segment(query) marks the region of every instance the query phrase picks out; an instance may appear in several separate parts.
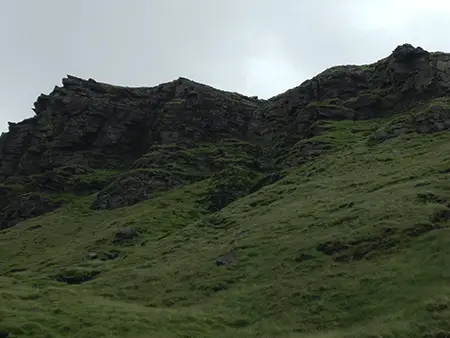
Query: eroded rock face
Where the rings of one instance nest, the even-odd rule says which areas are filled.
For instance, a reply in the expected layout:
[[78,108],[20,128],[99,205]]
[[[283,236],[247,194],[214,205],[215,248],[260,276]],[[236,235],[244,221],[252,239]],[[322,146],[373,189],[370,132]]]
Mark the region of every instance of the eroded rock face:
[[84,80],[70,75],[63,79],[63,87],[57,87],[48,95],[41,94],[35,103],[34,109],[36,116],[18,123],[11,123],[9,132],[0,137],[0,180],[13,175],[39,174],[58,167],[76,165],[92,168],[127,168],[155,144],[215,142],[225,137],[251,140],[260,135],[270,142],[281,137],[307,134],[314,121],[328,119],[366,119],[392,115],[406,108],[418,100],[440,97],[450,93],[450,54],[432,53],[408,44],[397,46],[390,56],[374,64],[361,66],[339,66],[328,69],[297,87],[267,100],[263,100],[223,91],[183,78],[154,87],[129,88],[99,83],[92,79]]
[[78,165],[94,168],[126,167],[143,154],[147,152],[152,144],[165,143],[184,140],[188,142],[215,141],[225,136],[243,138],[247,137],[249,123],[253,112],[260,102],[242,95],[224,92],[181,78],[175,81],[150,88],[131,88],[114,86],[69,76],[63,80],[63,87],[56,87],[50,95],[42,95],[37,99],[34,110],[37,116],[19,123],[11,123],[9,132],[0,138],[0,178],[19,174],[35,174],[58,167],[70,165]]
[[[153,87],[129,88],[100,83],[92,79],[85,80],[69,75],[49,94],[40,95],[34,105],[35,116],[18,123],[10,123],[9,132],[0,135],[0,182],[6,185],[21,185],[22,192],[95,194],[92,209],[110,209],[127,206],[152,198],[157,193],[211,177],[211,186],[207,209],[218,210],[249,192],[255,184],[253,180],[288,166],[299,166],[330,150],[330,144],[309,139],[324,132],[323,120],[355,120],[392,117],[425,103],[430,105],[408,118],[394,119],[374,133],[373,139],[377,142],[408,132],[426,133],[450,129],[450,120],[445,102],[439,100],[450,94],[450,54],[429,52],[405,43],[397,47],[388,57],[370,65],[332,67],[286,92],[266,100],[223,91],[183,78]],[[19,195],[0,190],[0,218],[10,226],[11,215],[23,215],[15,219],[31,217],[39,210],[51,210],[42,206],[25,210],[19,206],[9,210],[4,207],[15,204]],[[102,173],[102,168],[113,173]]]
[[343,66],[333,67],[306,81],[299,86],[268,100],[265,106],[257,114],[268,123],[259,126],[261,133],[270,136],[296,133],[306,131],[319,119],[367,119],[379,117],[389,117],[402,111],[420,101],[444,96],[450,94],[450,54],[438,53],[430,53],[419,47],[415,48],[407,43],[396,48],[390,56],[371,65],[357,66]]

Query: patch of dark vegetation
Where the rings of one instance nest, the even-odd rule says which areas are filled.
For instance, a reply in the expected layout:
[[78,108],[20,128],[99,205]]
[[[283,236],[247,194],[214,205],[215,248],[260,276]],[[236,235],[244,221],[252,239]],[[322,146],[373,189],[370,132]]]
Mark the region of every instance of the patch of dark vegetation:
[[[329,211],[330,213],[338,211],[345,209],[350,209],[354,207],[355,203],[353,202],[346,202],[336,206],[332,207]],[[345,215],[347,216],[343,216],[342,219],[346,220],[348,216],[350,220],[353,219],[354,219],[352,215]]]
[[26,184],[25,189],[32,192],[46,192],[44,193],[53,192],[63,192],[71,190],[72,176],[68,173],[64,171],[52,170],[53,171],[48,171],[41,174],[31,176],[31,181]]
[[237,329],[239,328],[243,328],[248,326],[252,324],[247,320],[243,319],[238,319],[228,324],[229,326]]
[[[432,223],[437,223],[445,221],[450,220],[450,204],[447,198],[437,195],[432,192],[424,192],[422,193],[417,193],[417,198],[420,202],[430,204],[436,204],[440,206],[439,210],[437,210],[431,215],[430,219]],[[435,226],[437,228],[441,228],[436,226]]]
[[381,235],[371,236],[356,240],[351,240],[347,241],[343,240],[333,240],[318,244],[316,250],[324,253],[325,255],[332,256],[333,260],[337,262],[345,262],[358,261],[364,259],[370,259],[389,252],[401,243],[401,236],[399,235],[405,234],[410,237],[418,237],[435,230],[444,228],[434,222],[429,223],[419,223],[407,228],[401,230],[394,228],[383,228]]
[[392,186],[401,183],[411,181],[418,178],[418,176],[414,175],[410,175],[412,176],[408,176],[401,178],[394,179],[390,181],[388,181],[384,183],[377,183],[371,188],[366,191],[369,192],[369,193],[381,190]]
[[236,224],[236,222],[219,214],[212,214],[214,215],[206,216],[200,223],[201,226],[205,226],[216,229],[223,229],[228,228]]
[[450,338],[450,331],[438,331],[440,332],[432,333],[428,333],[423,336],[423,338]]
[[35,225],[31,226],[27,229],[30,230],[36,230],[42,228],[42,226],[40,225]]
[[448,303],[444,302],[435,302],[427,304],[426,309],[429,312],[435,312],[439,313],[445,311],[449,309],[449,307]]
[[96,270],[82,269],[68,269],[57,274],[56,277],[56,281],[63,283],[70,284],[82,284],[87,282],[93,279],[100,274],[100,271]]
[[107,252],[103,252],[99,254],[98,253],[98,258],[103,261],[114,260],[118,258],[120,254],[120,252],[116,250],[111,250]]
[[116,232],[113,240],[113,244],[118,245],[131,243],[129,242],[133,241],[138,235],[139,237],[139,230],[135,228],[126,228],[120,230]]
[[430,182],[424,181],[426,182],[419,182],[414,185],[414,187],[422,187],[430,185]]
[[287,150],[283,149],[277,157],[275,163],[277,166],[288,167],[297,166],[309,162],[333,148],[329,142],[322,140],[303,139],[305,140],[298,141],[293,147]]
[[72,189],[75,193],[80,194],[89,194],[103,189],[110,184],[116,180],[122,173],[118,171],[108,170],[90,170],[88,172],[74,176],[72,184],[73,188]]
[[356,214],[349,214],[338,217],[336,217],[332,222],[331,220],[330,226],[337,226],[353,221],[358,219],[360,217]]
[[13,268],[8,272],[13,273],[18,273],[23,272],[29,270],[26,268]]
[[136,169],[123,174],[115,181],[97,194],[90,207],[95,210],[109,210],[133,205],[140,202],[153,198],[155,194],[161,192],[176,188],[195,181],[199,180],[198,176],[161,170],[153,169]]
[[300,252],[300,253],[297,254],[294,259],[295,261],[300,263],[301,262],[308,261],[314,259],[315,257],[311,255]]
[[216,172],[223,170],[229,165],[237,165],[245,167],[251,170],[259,171],[262,167],[260,160],[262,156],[262,150],[257,146],[248,142],[237,139],[229,138],[224,138],[215,143],[179,144],[174,143],[152,146],[149,152],[137,160],[133,163],[133,168],[145,168],[162,169],[177,172],[189,172],[194,173],[205,178]]
[[390,230],[382,235],[369,237],[357,240],[349,241],[342,241],[334,240],[319,244],[316,249],[321,252],[329,256],[332,256],[334,261],[339,262],[345,262],[358,261],[364,259],[370,259],[393,248],[399,244],[399,239],[392,236]]
[[11,227],[25,220],[33,218],[53,211],[60,207],[65,202],[62,200],[54,200],[38,193],[27,193],[21,195],[14,199],[0,211],[0,230]]
[[439,196],[431,192],[426,192],[422,193],[417,193],[417,197],[420,202],[425,203],[432,203],[443,204],[447,204],[448,202],[446,198]]
[[442,209],[435,212],[431,217],[432,222],[440,222],[450,220],[450,209],[446,208],[444,209]]
[[170,171],[188,171],[207,174],[208,170],[207,166],[201,157],[197,156],[195,152],[197,146],[188,147],[179,144],[171,143],[169,144],[157,145],[153,145],[148,152],[134,162],[132,166],[133,169],[163,169]]
[[212,287],[212,291],[214,292],[218,292],[228,290],[228,285],[224,284],[217,284]]
[[70,165],[54,169],[40,174],[29,176],[25,186],[25,191],[36,192],[48,192],[53,193],[70,192],[76,194],[86,195],[102,189],[107,185],[114,181],[121,172],[110,170],[94,170],[78,165]]
[[224,170],[231,165],[244,167],[253,171],[259,171],[263,170],[263,164],[261,163],[263,156],[262,149],[258,146],[248,142],[237,139],[229,138],[225,138],[211,146],[205,149],[201,149],[197,152],[208,164],[212,172],[215,173]]
[[275,183],[282,179],[284,177],[283,173],[279,172],[275,172],[268,174],[263,177],[260,179],[250,188],[249,193],[253,193],[259,190],[264,187]]
[[250,206],[254,208],[257,207],[264,207],[269,205],[273,203],[277,200],[277,197],[272,195],[264,195],[260,196],[256,196],[249,204]]
[[411,227],[407,228],[403,230],[404,233],[411,237],[415,237],[423,235],[434,230],[440,229],[443,227],[438,225],[430,223],[419,223]]
[[349,245],[348,245],[341,241],[326,241],[328,242],[321,243],[317,246],[316,250],[322,252],[327,255],[334,255],[334,254],[347,249],[349,248]]
[[338,209],[345,209],[352,208],[354,206],[354,202],[347,202],[349,203],[344,203],[339,206]]
[[209,183],[209,187],[204,198],[202,199],[201,203],[205,205],[207,210],[211,212],[217,212],[236,200],[250,193],[250,189],[254,184],[258,174],[244,167],[229,165],[223,170],[213,175]]

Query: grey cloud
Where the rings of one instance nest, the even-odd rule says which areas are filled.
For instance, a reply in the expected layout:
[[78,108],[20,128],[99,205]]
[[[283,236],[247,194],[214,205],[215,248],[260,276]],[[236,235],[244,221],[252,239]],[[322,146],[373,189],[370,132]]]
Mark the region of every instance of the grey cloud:
[[225,1],[213,0],[83,0],[73,1],[51,0],[3,0],[0,5],[0,40],[2,44],[0,56],[0,131],[5,130],[7,121],[17,121],[32,116],[32,103],[41,92],[49,92],[67,73],[99,81],[132,86],[155,85],[182,76],[226,90],[267,97],[283,92],[330,66],[341,64],[369,63],[388,55],[396,45],[407,42],[432,50],[450,51],[450,43],[445,35],[450,19],[450,6],[443,1],[428,0],[425,5],[419,0],[343,0],[339,1],[321,0],[314,2],[303,0],[229,0]]

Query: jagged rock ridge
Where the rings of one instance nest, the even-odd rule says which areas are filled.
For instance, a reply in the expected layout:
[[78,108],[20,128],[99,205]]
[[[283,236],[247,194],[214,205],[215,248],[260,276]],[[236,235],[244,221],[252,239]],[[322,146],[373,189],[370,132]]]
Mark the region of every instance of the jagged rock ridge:
[[[183,78],[151,88],[133,88],[109,85],[68,75],[50,94],[39,96],[34,106],[35,116],[19,123],[9,123],[9,132],[0,136],[0,180],[3,184],[4,198],[0,203],[2,228],[15,223],[11,218],[21,196],[31,192],[43,193],[66,192],[85,194],[97,193],[91,207],[97,209],[109,209],[133,204],[153,197],[155,193],[211,177],[211,198],[206,198],[212,211],[217,210],[249,191],[254,191],[254,186],[265,174],[269,176],[285,167],[300,164],[331,148],[325,142],[310,142],[309,138],[321,132],[321,120],[357,120],[392,116],[436,98],[444,98],[450,93],[450,54],[434,53],[406,44],[397,47],[390,56],[371,65],[333,67],[304,82],[299,86],[268,100],[223,91]],[[419,131],[435,131],[450,127],[447,114],[434,114],[431,120],[426,116],[412,122],[421,123]],[[376,139],[386,139],[410,128],[411,120],[404,127],[378,131]],[[38,209],[45,211],[55,209],[52,204]],[[234,180],[232,175],[243,175],[244,180]],[[226,182],[218,182],[219,177],[227,177]],[[236,193],[224,195],[230,189]],[[35,199],[45,204],[46,199]]]

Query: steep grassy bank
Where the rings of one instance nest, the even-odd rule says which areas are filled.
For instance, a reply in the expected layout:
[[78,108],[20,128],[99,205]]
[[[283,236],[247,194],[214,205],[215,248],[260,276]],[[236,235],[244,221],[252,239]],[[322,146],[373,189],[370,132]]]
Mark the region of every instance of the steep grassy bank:
[[283,179],[235,201],[216,213],[208,212],[204,200],[211,188],[211,179],[201,180],[129,207],[98,211],[90,208],[93,196],[74,196],[55,211],[23,222],[0,233],[0,331],[12,337],[304,337],[312,338],[371,337],[443,337],[449,333],[450,291],[447,268],[450,262],[449,208],[450,134],[446,131],[423,134],[411,132],[375,144],[371,142],[373,133],[388,123],[385,119],[365,121],[331,121],[326,123],[326,132],[312,139],[329,143],[335,151],[323,153],[305,164],[291,168]]

